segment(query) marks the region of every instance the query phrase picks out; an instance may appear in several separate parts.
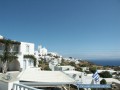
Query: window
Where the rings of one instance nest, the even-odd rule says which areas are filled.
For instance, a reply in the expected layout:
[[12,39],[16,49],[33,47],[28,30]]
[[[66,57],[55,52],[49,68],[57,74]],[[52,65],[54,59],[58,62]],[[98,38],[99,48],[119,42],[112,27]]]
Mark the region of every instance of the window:
[[29,45],[26,45],[26,52],[29,52]]

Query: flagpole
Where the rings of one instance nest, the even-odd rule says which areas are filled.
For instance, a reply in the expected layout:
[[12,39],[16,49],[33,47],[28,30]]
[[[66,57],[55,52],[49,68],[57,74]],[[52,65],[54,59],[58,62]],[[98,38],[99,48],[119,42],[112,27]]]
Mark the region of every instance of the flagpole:
[[[97,70],[97,65],[96,67],[96,72]],[[98,90],[97,87],[96,90]],[[97,85],[97,80],[96,83]]]
[[[95,89],[98,90],[98,88]],[[97,85],[97,82],[96,83]]]
[[[92,76],[94,80],[94,84],[98,84],[97,83],[99,80],[99,75],[97,71],[97,65],[96,68],[96,72],[92,75],[94,76]],[[97,90],[98,90],[97,86],[96,89]]]

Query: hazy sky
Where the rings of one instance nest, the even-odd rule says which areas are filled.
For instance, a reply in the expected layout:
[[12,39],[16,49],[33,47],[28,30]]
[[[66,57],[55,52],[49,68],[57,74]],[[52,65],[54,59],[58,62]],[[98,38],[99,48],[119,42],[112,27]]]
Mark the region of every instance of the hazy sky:
[[52,51],[57,52],[65,56],[69,56],[78,57],[84,59],[98,59],[103,58],[107,59],[112,58],[112,59],[116,58],[120,58],[120,0],[1,0],[0,3],[0,35],[2,35],[8,38],[13,39],[20,41],[30,42],[35,43],[36,47],[40,44],[41,44],[46,47],[49,51]]

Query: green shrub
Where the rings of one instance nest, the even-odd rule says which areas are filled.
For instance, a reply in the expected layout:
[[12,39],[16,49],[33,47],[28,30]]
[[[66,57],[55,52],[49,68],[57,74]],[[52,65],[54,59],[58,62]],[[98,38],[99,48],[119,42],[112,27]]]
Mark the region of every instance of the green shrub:
[[44,69],[45,70],[51,71],[52,70],[48,67],[50,66],[45,66]]
[[111,76],[110,72],[106,71],[101,72],[99,75],[101,76],[99,77],[106,78],[112,78],[112,74]]
[[100,84],[107,84],[106,80],[104,79],[103,78],[100,82]]
[[90,72],[95,73],[96,71],[96,67],[90,67],[89,70]]

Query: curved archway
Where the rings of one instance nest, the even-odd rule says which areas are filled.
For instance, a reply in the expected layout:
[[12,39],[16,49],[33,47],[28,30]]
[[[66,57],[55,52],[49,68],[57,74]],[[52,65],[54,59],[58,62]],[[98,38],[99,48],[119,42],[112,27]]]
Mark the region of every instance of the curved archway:
[[20,69],[20,64],[18,60],[15,60],[11,61],[8,65],[8,71],[19,71]]

